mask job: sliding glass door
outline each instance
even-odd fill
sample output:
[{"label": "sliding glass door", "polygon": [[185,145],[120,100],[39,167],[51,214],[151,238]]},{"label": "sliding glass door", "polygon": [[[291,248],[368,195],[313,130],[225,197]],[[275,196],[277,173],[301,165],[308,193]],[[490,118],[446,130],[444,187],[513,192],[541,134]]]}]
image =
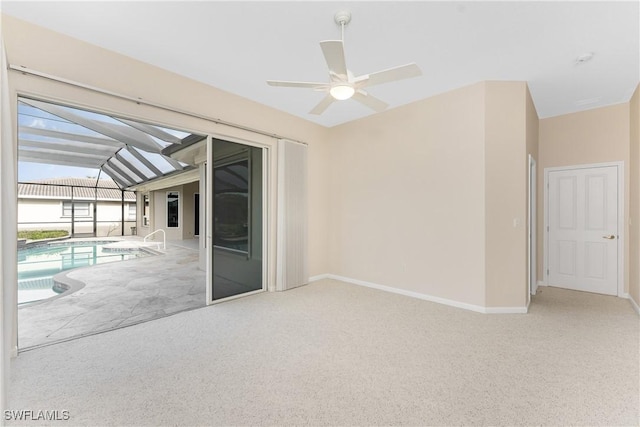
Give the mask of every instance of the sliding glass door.
[{"label": "sliding glass door", "polygon": [[211,249],[208,254],[211,258],[210,270],[211,301],[218,300],[263,289],[263,149],[246,145],[213,139],[211,144],[212,154],[210,158],[213,167],[207,168],[212,177],[207,180],[211,186],[209,193],[211,200]]}]

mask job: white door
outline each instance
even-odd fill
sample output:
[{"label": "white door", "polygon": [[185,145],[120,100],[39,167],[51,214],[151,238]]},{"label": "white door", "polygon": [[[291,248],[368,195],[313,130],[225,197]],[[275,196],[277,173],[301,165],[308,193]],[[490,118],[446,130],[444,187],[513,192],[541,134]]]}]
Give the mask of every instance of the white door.
[{"label": "white door", "polygon": [[549,171],[548,179],[548,285],[577,290],[613,295],[617,295],[618,267],[618,174],[616,165],[590,168]]}]

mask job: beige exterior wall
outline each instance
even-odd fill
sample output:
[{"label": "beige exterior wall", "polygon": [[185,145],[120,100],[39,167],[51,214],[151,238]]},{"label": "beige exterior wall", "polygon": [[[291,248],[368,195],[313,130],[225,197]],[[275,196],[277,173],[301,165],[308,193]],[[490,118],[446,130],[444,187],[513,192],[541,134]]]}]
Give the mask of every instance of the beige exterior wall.
[{"label": "beige exterior wall", "polygon": [[[99,201],[97,209],[97,218],[98,222],[97,227],[97,237],[108,236],[122,236],[122,222],[121,224],[122,208],[120,202],[103,202]],[[137,216],[131,216],[130,214],[129,205],[136,205],[133,203],[124,202],[124,218],[125,222],[124,227],[124,236],[132,235],[132,227],[136,227],[136,220]]]},{"label": "beige exterior wall", "polygon": [[[18,221],[19,229],[24,230],[38,228],[26,223],[38,223],[49,222],[53,223],[62,222],[69,222],[70,218],[64,218],[62,210],[62,201],[58,200],[18,199]],[[58,226],[51,224],[47,229],[54,229]]]},{"label": "beige exterior wall", "polygon": [[137,214],[136,220],[137,230],[137,235],[141,236],[145,236],[154,230],[153,225],[153,216],[151,215],[149,216],[147,225],[144,224],[144,196],[147,195],[149,196],[149,212],[152,212],[153,199],[149,193],[145,191],[136,192],[136,201],[138,209]]},{"label": "beige exterior wall", "polygon": [[629,238],[629,294],[638,305],[640,305],[640,84],[636,89],[630,102],[630,201]]},{"label": "beige exterior wall", "polygon": [[[71,231],[71,216],[63,216],[63,200],[30,198],[20,198],[18,202],[18,230],[54,229]],[[97,209],[97,237],[116,236],[121,236],[121,203],[116,201],[99,201]],[[76,216],[75,233],[93,233],[93,202],[87,201],[89,205],[89,216],[85,217],[81,216]],[[125,202],[125,224],[124,235],[131,235],[131,227],[136,226],[135,218],[129,217],[129,202]]]},{"label": "beige exterior wall", "polygon": [[[625,269],[624,273],[625,292],[629,281],[629,246],[630,240],[628,220],[629,218],[630,196],[630,107],[628,102],[611,106],[540,120],[539,175],[539,187],[543,195],[544,168],[620,161],[624,163],[624,236],[625,240],[624,253],[624,259]],[[538,266],[538,277],[542,279],[543,262],[541,257]],[[539,227],[538,234],[538,240],[541,244],[544,238],[543,227]],[[538,214],[540,218],[544,218],[544,202],[539,205]]]},{"label": "beige exterior wall", "polygon": [[527,85],[522,82],[487,82],[485,100],[485,227],[486,297],[485,306],[490,307],[524,307],[527,303],[527,173],[528,169],[527,148]]},{"label": "beige exterior wall", "polygon": [[[165,231],[166,240],[182,240],[183,236],[183,231],[185,227],[185,221],[184,210],[185,202],[183,186],[173,186],[168,188],[151,192],[154,208],[151,212],[153,216],[154,231],[161,229]],[[168,227],[167,208],[167,196],[169,192],[177,192],[179,196],[178,199],[178,227]],[[162,235],[158,233],[151,239],[158,240],[162,240]]]},{"label": "beige exterior wall", "polygon": [[330,135],[331,181],[330,225],[327,230],[330,237],[330,272],[341,276],[475,305],[483,306],[485,301],[484,284],[485,221],[484,194],[484,84],[480,83],[333,128]]},{"label": "beige exterior wall", "polygon": [[191,182],[193,183],[186,184],[182,186],[184,195],[182,212],[183,216],[183,222],[184,226],[182,232],[182,239],[194,239],[195,237],[194,230],[195,232],[195,207],[194,194],[199,192],[199,182]]}]

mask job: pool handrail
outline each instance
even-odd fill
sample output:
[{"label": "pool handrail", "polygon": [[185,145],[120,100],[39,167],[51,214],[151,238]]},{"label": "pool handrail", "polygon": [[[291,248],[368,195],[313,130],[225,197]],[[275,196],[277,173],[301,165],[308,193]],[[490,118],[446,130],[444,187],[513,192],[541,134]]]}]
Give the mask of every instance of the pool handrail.
[{"label": "pool handrail", "polygon": [[158,229],[149,234],[144,237],[143,242],[147,242],[147,239],[151,236],[159,232],[162,232],[163,237],[162,248],[164,250],[166,250],[166,235],[164,230],[162,229]]}]

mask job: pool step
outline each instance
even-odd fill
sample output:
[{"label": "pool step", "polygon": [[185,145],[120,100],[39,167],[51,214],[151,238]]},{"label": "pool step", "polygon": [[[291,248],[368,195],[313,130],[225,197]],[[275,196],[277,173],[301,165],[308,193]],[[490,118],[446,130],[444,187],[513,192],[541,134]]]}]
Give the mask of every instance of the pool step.
[{"label": "pool step", "polygon": [[18,282],[18,290],[38,290],[51,289],[54,283],[52,277],[43,278],[20,280]]},{"label": "pool step", "polygon": [[154,241],[142,242],[144,241],[130,241],[119,241],[107,244],[103,246],[103,251],[120,252],[129,252],[133,250],[139,250],[147,248],[150,249],[155,249],[159,251],[162,245],[162,242]]}]

